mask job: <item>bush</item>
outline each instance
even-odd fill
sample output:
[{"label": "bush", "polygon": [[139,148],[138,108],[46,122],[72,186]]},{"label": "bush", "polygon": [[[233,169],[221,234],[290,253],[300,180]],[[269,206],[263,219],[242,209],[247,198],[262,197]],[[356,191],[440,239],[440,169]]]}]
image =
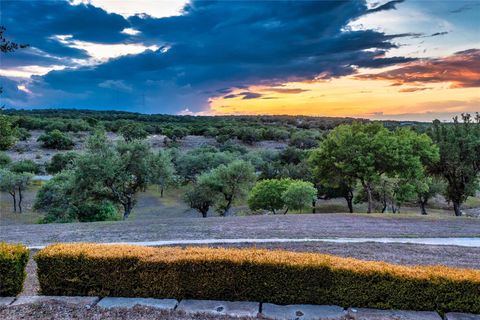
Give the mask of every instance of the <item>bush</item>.
[{"label": "bush", "polygon": [[71,151],[70,152],[60,153],[55,154],[52,158],[50,162],[46,163],[45,168],[48,174],[54,174],[58,173],[63,170],[67,169],[73,165],[75,161],[78,157],[78,153]]},{"label": "bush", "polygon": [[0,296],[15,296],[21,292],[23,288],[23,284],[26,277],[25,269],[28,261],[29,251],[25,246],[17,244],[8,244],[0,241]]},{"label": "bush", "polygon": [[0,150],[0,168],[4,168],[8,166],[12,161],[10,157],[4,152],[1,152]]},{"label": "bush", "polygon": [[300,253],[252,249],[174,248],[156,248],[125,245],[76,244],[55,244],[44,249],[35,257],[38,267],[38,274],[42,295],[73,295],[178,298],[264,301],[280,304],[306,303],[311,304],[332,304],[344,306],[422,310],[452,311],[480,313],[480,270],[459,269],[437,266],[424,267],[416,266],[411,267],[310,253]]},{"label": "bush", "polygon": [[62,150],[68,150],[73,148],[74,144],[70,137],[65,134],[59,130],[55,129],[40,136],[37,141],[42,142],[44,148],[48,148]]},{"label": "bush", "polygon": [[39,173],[39,166],[33,161],[29,159],[24,159],[26,160],[20,160],[16,162],[11,163],[10,165],[10,169],[12,172],[19,173],[30,173],[35,174]]}]

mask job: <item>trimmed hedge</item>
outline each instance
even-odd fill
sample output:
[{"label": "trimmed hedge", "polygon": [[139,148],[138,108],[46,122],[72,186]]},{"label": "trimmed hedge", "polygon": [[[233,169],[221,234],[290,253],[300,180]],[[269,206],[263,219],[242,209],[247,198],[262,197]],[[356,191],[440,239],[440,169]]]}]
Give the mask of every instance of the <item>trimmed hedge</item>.
[{"label": "trimmed hedge", "polygon": [[41,292],[46,295],[78,295],[209,299],[258,301],[285,304],[305,303],[393,309],[451,311],[480,313],[480,270],[450,268],[439,266],[425,267],[415,266],[411,267],[310,253],[298,253],[276,250],[207,248],[203,247],[178,248],[174,247],[156,248],[127,245],[57,244],[44,249],[36,255]]},{"label": "trimmed hedge", "polygon": [[29,251],[25,246],[18,244],[9,244],[1,242],[0,245],[0,296],[15,296],[23,290],[23,284],[26,277],[26,271],[25,271],[29,255]]}]

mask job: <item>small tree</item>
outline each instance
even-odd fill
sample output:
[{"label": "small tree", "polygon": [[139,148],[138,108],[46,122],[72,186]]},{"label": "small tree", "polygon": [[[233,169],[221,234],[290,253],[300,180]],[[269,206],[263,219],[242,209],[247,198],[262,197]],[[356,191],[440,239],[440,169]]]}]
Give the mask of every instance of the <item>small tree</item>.
[{"label": "small tree", "polygon": [[209,210],[215,203],[217,199],[218,194],[207,185],[201,182],[197,182],[190,186],[187,190],[184,195],[183,199],[191,208],[196,210],[201,213],[203,218],[206,218]]},{"label": "small tree", "polygon": [[173,184],[176,180],[176,171],[173,163],[170,154],[164,151],[160,151],[157,155],[153,155],[150,160],[150,181],[155,184],[157,184],[160,188],[161,197],[163,197],[164,191],[167,187]]},{"label": "small tree", "polygon": [[284,192],[288,189],[289,185],[294,181],[290,179],[269,179],[257,182],[250,192],[248,198],[248,204],[251,210],[268,210],[275,214],[277,213],[277,210],[285,209],[285,202],[283,196]]},{"label": "small tree", "polygon": [[137,141],[130,143],[120,142],[115,146],[111,146],[108,142],[104,132],[98,131],[87,140],[87,152],[78,158],[74,172],[75,176],[74,181],[75,193],[79,196],[89,197],[86,199],[105,200],[110,200],[121,205],[124,209],[123,218],[127,219],[136,203],[136,194],[140,191],[145,189],[147,185],[149,176],[149,160],[151,156],[150,148],[148,144]]},{"label": "small tree", "polygon": [[326,174],[325,168],[332,168],[335,176],[349,185],[352,181],[359,181],[365,192],[368,204],[368,214],[373,211],[373,194],[375,185],[383,175],[390,177],[395,177],[409,179],[423,175],[425,166],[435,162],[438,158],[438,149],[426,134],[419,135],[409,129],[401,129],[394,132],[389,131],[379,123],[372,123],[366,124],[354,123],[350,125],[340,125],[331,131],[318,149],[314,151],[311,157],[314,173],[318,174]]},{"label": "small tree", "polygon": [[61,150],[65,150],[72,149],[74,145],[74,143],[71,138],[59,130],[57,129],[48,132],[43,134],[36,140],[43,143],[42,145],[44,148],[48,148]]},{"label": "small tree", "polygon": [[455,215],[458,216],[462,215],[461,206],[468,197],[473,195],[478,187],[480,168],[480,116],[477,112],[475,119],[469,114],[462,114],[462,122],[455,116],[453,124],[443,123],[437,120],[434,121],[430,134],[432,138],[440,148],[440,160],[430,167],[432,172],[444,178],[447,184],[444,194],[446,199],[453,203]]},{"label": "small tree", "polygon": [[249,189],[252,187],[256,179],[254,167],[251,163],[240,160],[237,160],[227,165],[221,165],[207,173],[201,175],[198,179],[199,183],[204,184],[216,193],[221,195],[223,200],[218,202],[218,210],[222,216],[226,216],[235,200],[244,197]]},{"label": "small tree", "polygon": [[15,187],[17,188],[19,197],[18,202],[18,204],[19,212],[22,213],[23,191],[25,191],[30,184],[31,182],[32,174],[30,173],[19,173],[21,174],[17,174],[15,181]]},{"label": "small tree", "polygon": [[424,179],[419,179],[414,183],[415,189],[417,196],[417,200],[421,210],[421,215],[427,215],[426,207],[430,199],[436,195],[444,193],[445,189],[445,182],[440,179],[441,178],[435,177],[426,176],[422,178]]},{"label": "small tree", "polygon": [[142,140],[148,137],[148,133],[144,128],[144,126],[138,123],[133,122],[125,125],[120,128],[119,132],[127,142],[131,142],[135,140]]},{"label": "small tree", "polygon": [[[31,181],[32,174],[28,173],[19,173],[13,172],[9,170],[4,169],[0,169],[0,190],[8,193],[12,196],[13,204],[13,209],[15,213],[18,207],[20,214],[22,211],[23,191],[27,188]],[[18,196],[18,206],[17,203],[17,194]]]},{"label": "small tree", "polygon": [[17,202],[16,197],[17,193],[16,188],[16,174],[8,170],[4,169],[0,169],[0,191],[2,191],[8,193],[12,197],[14,213],[15,212],[17,211]]},{"label": "small tree", "polygon": [[17,138],[16,135],[16,131],[12,123],[12,122],[8,116],[2,115],[0,113],[0,150],[6,150],[13,146],[16,142]]},{"label": "small tree", "polygon": [[308,207],[312,204],[312,199],[316,199],[317,191],[312,183],[304,181],[297,180],[290,183],[287,189],[282,195],[283,200],[287,209],[285,210],[284,215],[290,210],[300,210],[304,209]]}]

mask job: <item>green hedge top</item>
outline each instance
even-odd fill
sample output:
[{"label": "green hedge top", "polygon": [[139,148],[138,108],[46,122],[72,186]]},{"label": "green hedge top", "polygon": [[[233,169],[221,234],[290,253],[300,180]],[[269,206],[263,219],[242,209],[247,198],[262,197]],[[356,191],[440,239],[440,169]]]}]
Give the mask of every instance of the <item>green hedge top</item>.
[{"label": "green hedge top", "polygon": [[298,253],[275,250],[207,248],[203,247],[177,248],[154,248],[125,245],[73,244],[57,244],[43,249],[36,257],[42,294],[59,295],[94,295],[159,297],[261,301],[283,304],[304,303],[364,307],[420,310],[457,311],[480,313],[480,270],[460,269],[437,266],[402,266],[380,262],[373,262],[313,253]]},{"label": "green hedge top", "polygon": [[2,242],[0,244],[0,296],[13,296],[19,294],[23,288],[23,283],[26,277],[25,269],[28,261],[29,251],[25,246],[18,244],[9,244]]}]

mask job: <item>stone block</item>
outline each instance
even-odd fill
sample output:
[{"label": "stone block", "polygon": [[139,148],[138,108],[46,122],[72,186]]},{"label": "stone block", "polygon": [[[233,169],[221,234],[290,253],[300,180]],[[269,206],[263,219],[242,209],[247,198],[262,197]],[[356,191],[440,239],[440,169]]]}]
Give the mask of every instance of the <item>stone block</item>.
[{"label": "stone block", "polygon": [[182,311],[186,313],[193,314],[202,313],[200,314],[221,315],[225,315],[237,317],[257,317],[259,312],[260,304],[257,302],[241,302],[243,301],[235,302],[222,301],[206,300],[190,300],[181,300],[176,310]]},{"label": "stone block", "polygon": [[152,307],[153,308],[165,310],[173,310],[178,304],[177,300],[173,299],[165,299],[143,298],[137,298],[115,297],[105,297],[98,302],[97,306],[108,309],[115,308],[132,308],[136,305]]},{"label": "stone block", "polygon": [[340,320],[345,318],[346,312],[343,307],[326,305],[277,305],[268,303],[264,303],[262,306],[262,315],[268,319],[285,320]]}]

